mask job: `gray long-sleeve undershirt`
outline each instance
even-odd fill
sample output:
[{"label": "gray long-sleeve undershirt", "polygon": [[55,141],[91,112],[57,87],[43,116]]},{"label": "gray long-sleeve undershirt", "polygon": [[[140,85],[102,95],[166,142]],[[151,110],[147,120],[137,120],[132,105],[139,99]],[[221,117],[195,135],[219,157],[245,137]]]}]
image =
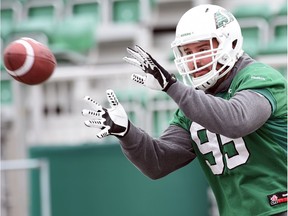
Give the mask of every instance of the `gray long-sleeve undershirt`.
[{"label": "gray long-sleeve undershirt", "polygon": [[[192,90],[180,84],[173,84],[170,91],[176,90],[183,93],[168,93],[176,101],[187,117],[203,126],[209,130],[232,138],[246,135],[258,129],[269,117],[271,113],[271,107],[267,99],[253,92],[247,91],[240,92],[228,101],[208,95],[204,94],[204,92]],[[123,151],[129,160],[145,174],[151,178],[156,179],[162,177],[179,168],[189,163],[196,157],[192,148],[192,142],[190,133],[184,129],[174,125],[170,125],[162,135],[157,139],[153,138],[141,129],[137,128],[131,123],[129,131],[120,141]]]},{"label": "gray long-sleeve undershirt", "polygon": [[[271,106],[268,99],[255,92],[248,90],[244,90],[235,94],[230,100],[226,100],[186,86],[180,82],[176,82],[168,89],[167,94],[177,103],[179,107],[189,119],[201,125],[210,131],[216,133],[232,138],[236,138],[244,136],[258,129],[271,116]],[[153,138],[148,134],[142,130],[136,127],[131,123],[128,133],[124,137],[119,138],[123,152],[131,162],[150,178],[155,179],[162,177],[179,168],[191,162],[196,156],[193,151],[191,136],[189,132],[182,128],[175,125],[170,125],[158,139]]]},{"label": "gray long-sleeve undershirt", "polygon": [[167,92],[170,97],[177,103],[179,107],[189,119],[201,125],[210,131],[219,134],[232,138],[236,138],[244,136],[258,129],[262,125],[264,124],[271,114],[271,107],[269,101],[263,96],[255,92],[248,90],[244,90],[235,94],[236,95],[229,100],[227,100],[207,94],[202,91],[197,91],[184,85],[178,81]]}]

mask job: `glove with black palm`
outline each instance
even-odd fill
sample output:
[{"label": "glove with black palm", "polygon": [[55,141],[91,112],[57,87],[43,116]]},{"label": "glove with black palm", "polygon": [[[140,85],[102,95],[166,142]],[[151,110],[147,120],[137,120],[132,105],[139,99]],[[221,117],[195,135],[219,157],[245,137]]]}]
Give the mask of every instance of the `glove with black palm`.
[{"label": "glove with black palm", "polygon": [[101,138],[105,137],[109,135],[114,135],[119,137],[123,137],[127,133],[129,126],[129,121],[126,113],[123,107],[119,102],[113,90],[106,90],[107,98],[111,107],[107,109],[102,107],[102,106],[90,97],[88,95],[83,99],[91,106],[92,110],[84,109],[82,111],[82,115],[94,117],[90,120],[87,120],[83,123],[88,127],[93,127],[98,129],[97,138]]},{"label": "glove with black palm", "polygon": [[127,48],[127,52],[132,56],[130,57],[124,57],[123,59],[127,62],[141,69],[145,72],[145,75],[136,74],[132,74],[131,79],[136,82],[143,85],[155,90],[158,90],[167,91],[170,86],[177,81],[174,75],[172,75],[168,72],[154,59],[153,59],[151,55],[146,52],[140,47],[136,45],[134,50],[130,48]]}]

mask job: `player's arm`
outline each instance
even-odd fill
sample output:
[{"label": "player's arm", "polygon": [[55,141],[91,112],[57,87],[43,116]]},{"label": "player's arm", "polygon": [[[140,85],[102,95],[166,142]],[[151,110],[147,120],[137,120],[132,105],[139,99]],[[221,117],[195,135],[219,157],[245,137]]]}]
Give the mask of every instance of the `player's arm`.
[{"label": "player's arm", "polygon": [[146,175],[153,179],[157,179],[162,177],[186,165],[192,161],[196,156],[193,150],[192,146],[192,142],[190,133],[178,126],[174,125],[170,125],[158,139],[153,138],[144,131],[138,128],[131,124],[130,128],[127,134],[123,137],[119,137],[121,144],[122,149],[127,158]]},{"label": "player's arm", "polygon": [[228,101],[221,98],[206,94],[202,91],[198,91],[179,82],[170,74],[148,53],[138,46],[136,46],[134,50],[130,48],[126,49],[131,56],[123,58],[125,61],[142,69],[145,73],[144,75],[134,74],[132,76],[132,80],[136,81],[136,82],[152,89],[165,91],[178,105],[179,107],[189,119],[201,125],[210,131],[216,133],[232,138],[236,138],[244,136],[258,129],[271,115],[271,106],[269,102],[266,98],[255,92],[247,90],[241,91]]},{"label": "player's arm", "polygon": [[167,93],[179,106],[179,107],[189,119],[196,122],[212,132],[224,135],[228,137],[235,138],[242,137],[260,128],[267,120],[271,115],[272,110],[270,102],[262,95],[251,90],[244,90],[237,93],[229,100],[224,99],[207,94],[202,91],[198,91],[186,86],[180,82],[177,82],[168,89]]},{"label": "player's arm", "polygon": [[113,90],[107,90],[107,98],[110,104],[110,108],[103,107],[93,99],[87,95],[84,99],[92,109],[83,109],[81,114],[91,118],[84,122],[86,126],[94,128],[99,139],[110,135],[114,135],[119,139],[124,153],[130,161],[136,165],[143,173],[153,179],[156,179],[162,177],[179,168],[189,163],[195,158],[195,154],[193,153],[191,136],[189,132],[177,126],[169,126],[167,129],[159,139],[154,139],[142,130],[136,127],[129,121],[126,113],[123,107],[119,102]]}]

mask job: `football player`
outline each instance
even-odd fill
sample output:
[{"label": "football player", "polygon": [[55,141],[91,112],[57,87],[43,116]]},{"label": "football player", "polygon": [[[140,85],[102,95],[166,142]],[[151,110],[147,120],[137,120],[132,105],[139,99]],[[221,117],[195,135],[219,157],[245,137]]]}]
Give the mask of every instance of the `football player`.
[{"label": "football player", "polygon": [[244,216],[287,215],[287,86],[285,78],[276,70],[267,65],[254,60],[242,50],[243,40],[239,24],[233,15],[222,7],[207,4],[197,6],[187,11],[178,22],[175,39],[172,43],[176,66],[183,79],[184,84],[164,69],[153,57],[138,46],[134,48],[127,48],[129,56],[124,58],[125,61],[142,69],[144,74],[132,74],[132,80],[149,88],[166,92],[179,106],[169,126],[159,138],[154,138],[130,122],[123,108],[112,90],[107,90],[107,97],[112,107],[108,108],[103,107],[90,97],[85,97],[93,109],[82,110],[83,115],[93,117],[85,122],[86,126],[98,128],[97,136],[101,138],[110,135],[115,135],[119,140],[124,154],[146,175],[153,179],[158,179],[188,164],[197,157],[217,200],[218,208],[221,216]]}]

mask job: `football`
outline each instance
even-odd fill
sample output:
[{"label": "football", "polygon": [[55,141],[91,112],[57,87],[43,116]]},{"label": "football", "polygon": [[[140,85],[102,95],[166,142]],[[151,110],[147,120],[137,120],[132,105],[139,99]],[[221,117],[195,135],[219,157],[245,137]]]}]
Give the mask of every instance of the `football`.
[{"label": "football", "polygon": [[21,38],[10,43],[5,49],[3,55],[3,60],[4,66],[7,72],[16,80],[23,83],[30,85],[34,85],[39,84],[44,82],[52,75],[57,64],[55,57],[48,47],[41,43],[33,39],[29,38]]}]

